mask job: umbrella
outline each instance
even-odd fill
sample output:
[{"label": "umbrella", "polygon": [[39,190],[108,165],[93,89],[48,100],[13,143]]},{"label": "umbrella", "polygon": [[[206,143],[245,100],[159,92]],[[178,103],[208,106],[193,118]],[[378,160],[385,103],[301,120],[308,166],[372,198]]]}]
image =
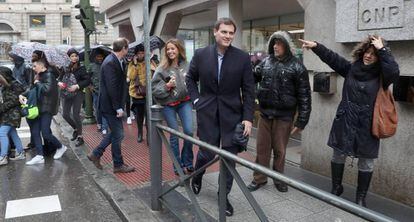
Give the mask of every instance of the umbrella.
[{"label": "umbrella", "polygon": [[[112,49],[110,47],[102,45],[93,45],[95,46],[91,46],[90,51],[89,59],[92,63],[94,61],[96,54],[100,53],[104,55],[104,58],[112,52]],[[85,50],[83,48],[80,52],[79,57],[82,62],[84,59]]]},{"label": "umbrella", "polygon": [[[164,47],[165,43],[160,37],[154,35],[150,37],[150,50],[152,51],[156,49],[160,49]],[[132,58],[134,55],[135,48],[141,45],[143,48],[144,40],[141,41],[140,42],[136,41],[134,42],[129,44],[128,49],[129,47],[128,53],[126,57],[128,58]]]},{"label": "umbrella", "polygon": [[70,61],[66,54],[58,50],[57,49],[57,48],[40,43],[36,42],[22,42],[16,44],[12,46],[12,50],[9,52],[21,57],[25,60],[27,61],[31,61],[33,52],[34,51],[36,50],[41,51],[45,54],[46,58],[50,64],[55,65],[61,67],[67,66],[68,65]]}]

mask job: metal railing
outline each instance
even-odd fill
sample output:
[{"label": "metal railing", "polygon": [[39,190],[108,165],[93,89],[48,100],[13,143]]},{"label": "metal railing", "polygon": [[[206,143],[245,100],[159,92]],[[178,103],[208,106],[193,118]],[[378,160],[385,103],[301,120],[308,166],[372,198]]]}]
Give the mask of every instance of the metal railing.
[{"label": "metal railing", "polygon": [[[190,187],[190,179],[197,175],[215,162],[220,161],[219,192],[219,221],[226,221],[225,211],[226,209],[226,190],[224,166],[230,171],[239,187],[258,217],[262,221],[268,221],[267,217],[246,186],[244,182],[234,167],[228,161],[233,161],[250,169],[261,173],[271,178],[284,182],[300,191],[353,214],[368,220],[384,222],[395,221],[394,219],[351,202],[302,182],[291,178],[262,166],[239,157],[227,151],[199,140],[161,124],[162,120],[162,106],[156,105],[151,106],[151,126],[150,131],[152,140],[150,150],[151,178],[151,208],[155,211],[160,211],[163,206],[167,208],[180,218],[180,217],[163,197],[168,193],[179,186],[184,186],[185,190],[188,195],[197,218],[200,221],[207,221],[206,217]],[[180,165],[175,157],[168,141],[164,133],[164,131],[177,136],[207,150],[216,154],[216,158],[201,168],[189,175],[185,175]],[[163,188],[162,183],[162,143],[164,144],[169,155],[179,175],[178,182],[174,185],[167,188]]]}]

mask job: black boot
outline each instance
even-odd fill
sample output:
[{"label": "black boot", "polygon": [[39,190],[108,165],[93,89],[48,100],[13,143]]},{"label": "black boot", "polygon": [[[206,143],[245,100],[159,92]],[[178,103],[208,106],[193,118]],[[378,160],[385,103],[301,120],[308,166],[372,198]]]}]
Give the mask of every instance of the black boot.
[{"label": "black boot", "polygon": [[143,141],[143,131],[142,126],[138,126],[138,133],[137,142],[140,143]]},{"label": "black boot", "polygon": [[71,141],[75,141],[78,137],[78,135],[77,130],[74,130],[72,136]]},{"label": "black boot", "polygon": [[77,141],[75,145],[77,147],[78,147],[84,144],[84,140],[83,137],[78,137]]},{"label": "black boot", "polygon": [[365,200],[369,187],[373,172],[368,172],[358,171],[358,183],[356,195],[356,200],[355,202],[359,205],[366,207],[366,202]]},{"label": "black boot", "polygon": [[342,178],[343,178],[344,166],[346,164],[340,164],[332,162],[331,163],[331,168],[332,182],[332,186],[331,193],[335,195],[339,196],[343,193]]}]

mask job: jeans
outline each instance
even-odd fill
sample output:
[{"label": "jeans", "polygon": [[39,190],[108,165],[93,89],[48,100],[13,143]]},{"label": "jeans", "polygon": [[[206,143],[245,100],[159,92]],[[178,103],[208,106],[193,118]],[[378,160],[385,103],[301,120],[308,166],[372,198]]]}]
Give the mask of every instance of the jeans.
[{"label": "jeans", "polygon": [[54,147],[58,149],[62,148],[62,145],[58,139],[52,134],[51,125],[52,115],[49,113],[41,113],[37,119],[31,120],[27,119],[30,128],[31,136],[33,139],[34,144],[37,152],[37,155],[41,155],[42,157],[44,155],[43,151],[42,138]]},{"label": "jeans", "polygon": [[[179,116],[182,124],[183,130],[186,135],[193,136],[192,110],[191,104],[188,100],[187,102],[183,102],[178,105],[174,106],[164,106],[163,113],[168,126],[169,127],[178,130],[178,123],[176,113]],[[178,137],[174,135],[170,135],[170,144],[174,154],[181,166],[186,167],[193,167],[193,158],[192,143],[188,141],[184,140],[184,142],[180,157]]]},{"label": "jeans", "polygon": [[114,167],[119,167],[123,165],[124,164],[122,155],[121,150],[121,143],[124,137],[122,118],[119,118],[114,115],[103,113],[103,117],[107,119],[110,130],[111,131],[107,134],[105,136],[100,143],[93,151],[93,155],[100,158],[103,154],[104,153],[106,148],[111,144],[113,144],[111,148]]},{"label": "jeans", "polygon": [[20,139],[18,135],[15,127],[9,125],[3,124],[1,125],[0,126],[0,138],[1,150],[1,154],[0,156],[3,157],[7,156],[8,152],[9,145],[10,141],[9,140],[9,135],[12,140],[15,146],[17,153],[19,153],[23,152],[23,147]]},{"label": "jeans", "polygon": [[[358,169],[359,171],[368,172],[373,172],[374,168],[374,159],[368,158],[358,158]],[[338,151],[334,150],[333,154],[332,159],[331,161],[338,164],[345,164],[346,160],[346,155]]]},{"label": "jeans", "polygon": [[84,93],[80,91],[73,97],[69,98],[65,98],[62,100],[63,104],[62,111],[63,109],[62,117],[68,122],[71,127],[77,131],[78,135],[82,135],[82,121],[80,117],[80,112],[82,104],[84,100]]},{"label": "jeans", "polygon": [[93,99],[93,107],[95,112],[95,116],[98,124],[99,124],[103,127],[100,128],[103,130],[107,130],[108,128],[108,124],[107,120],[103,117],[102,113],[98,109],[99,102],[98,101],[99,94],[98,92],[94,92],[92,93]]}]

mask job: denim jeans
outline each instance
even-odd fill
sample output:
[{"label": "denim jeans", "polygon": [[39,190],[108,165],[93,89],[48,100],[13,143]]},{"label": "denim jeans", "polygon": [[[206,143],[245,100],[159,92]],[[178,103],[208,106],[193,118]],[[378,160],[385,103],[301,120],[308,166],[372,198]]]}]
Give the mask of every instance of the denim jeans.
[{"label": "denim jeans", "polygon": [[[172,128],[176,130],[179,130],[178,126],[177,115],[179,116],[182,124],[183,130],[186,135],[193,136],[192,110],[191,105],[189,101],[178,104],[177,106],[165,106],[163,110],[164,117],[167,123],[168,127]],[[178,161],[182,167],[193,167],[193,158],[192,143],[185,140],[183,146],[180,157],[179,144],[178,137],[174,135],[170,135],[170,144],[174,154]]]},{"label": "denim jeans", "polygon": [[95,115],[97,123],[101,125],[103,127],[100,129],[104,130],[107,130],[108,128],[108,124],[107,120],[103,117],[101,112],[98,109],[98,99],[99,93],[95,92],[93,94],[92,92],[93,100],[93,106],[95,113]]},{"label": "denim jeans", "polygon": [[20,139],[14,126],[7,125],[5,124],[1,124],[0,127],[0,135],[1,153],[1,157],[3,157],[7,156],[8,152],[9,144],[10,144],[9,137],[11,138],[15,146],[17,153],[19,153],[23,152],[23,147]]},{"label": "denim jeans", "polygon": [[105,151],[106,147],[112,144],[111,148],[114,167],[119,167],[123,165],[124,164],[122,155],[121,150],[121,143],[124,137],[122,118],[115,117],[117,116],[115,115],[107,114],[103,113],[103,117],[107,119],[110,131],[109,133],[105,135],[105,136],[97,147],[93,150],[93,154],[97,157],[101,157]]},{"label": "denim jeans", "polygon": [[27,121],[29,125],[31,134],[37,153],[37,155],[41,155],[42,156],[44,155],[43,151],[42,138],[46,141],[48,141],[49,144],[58,149],[62,148],[62,144],[60,142],[52,133],[51,127],[52,115],[49,113],[41,113],[37,119],[31,120],[28,119]]}]

